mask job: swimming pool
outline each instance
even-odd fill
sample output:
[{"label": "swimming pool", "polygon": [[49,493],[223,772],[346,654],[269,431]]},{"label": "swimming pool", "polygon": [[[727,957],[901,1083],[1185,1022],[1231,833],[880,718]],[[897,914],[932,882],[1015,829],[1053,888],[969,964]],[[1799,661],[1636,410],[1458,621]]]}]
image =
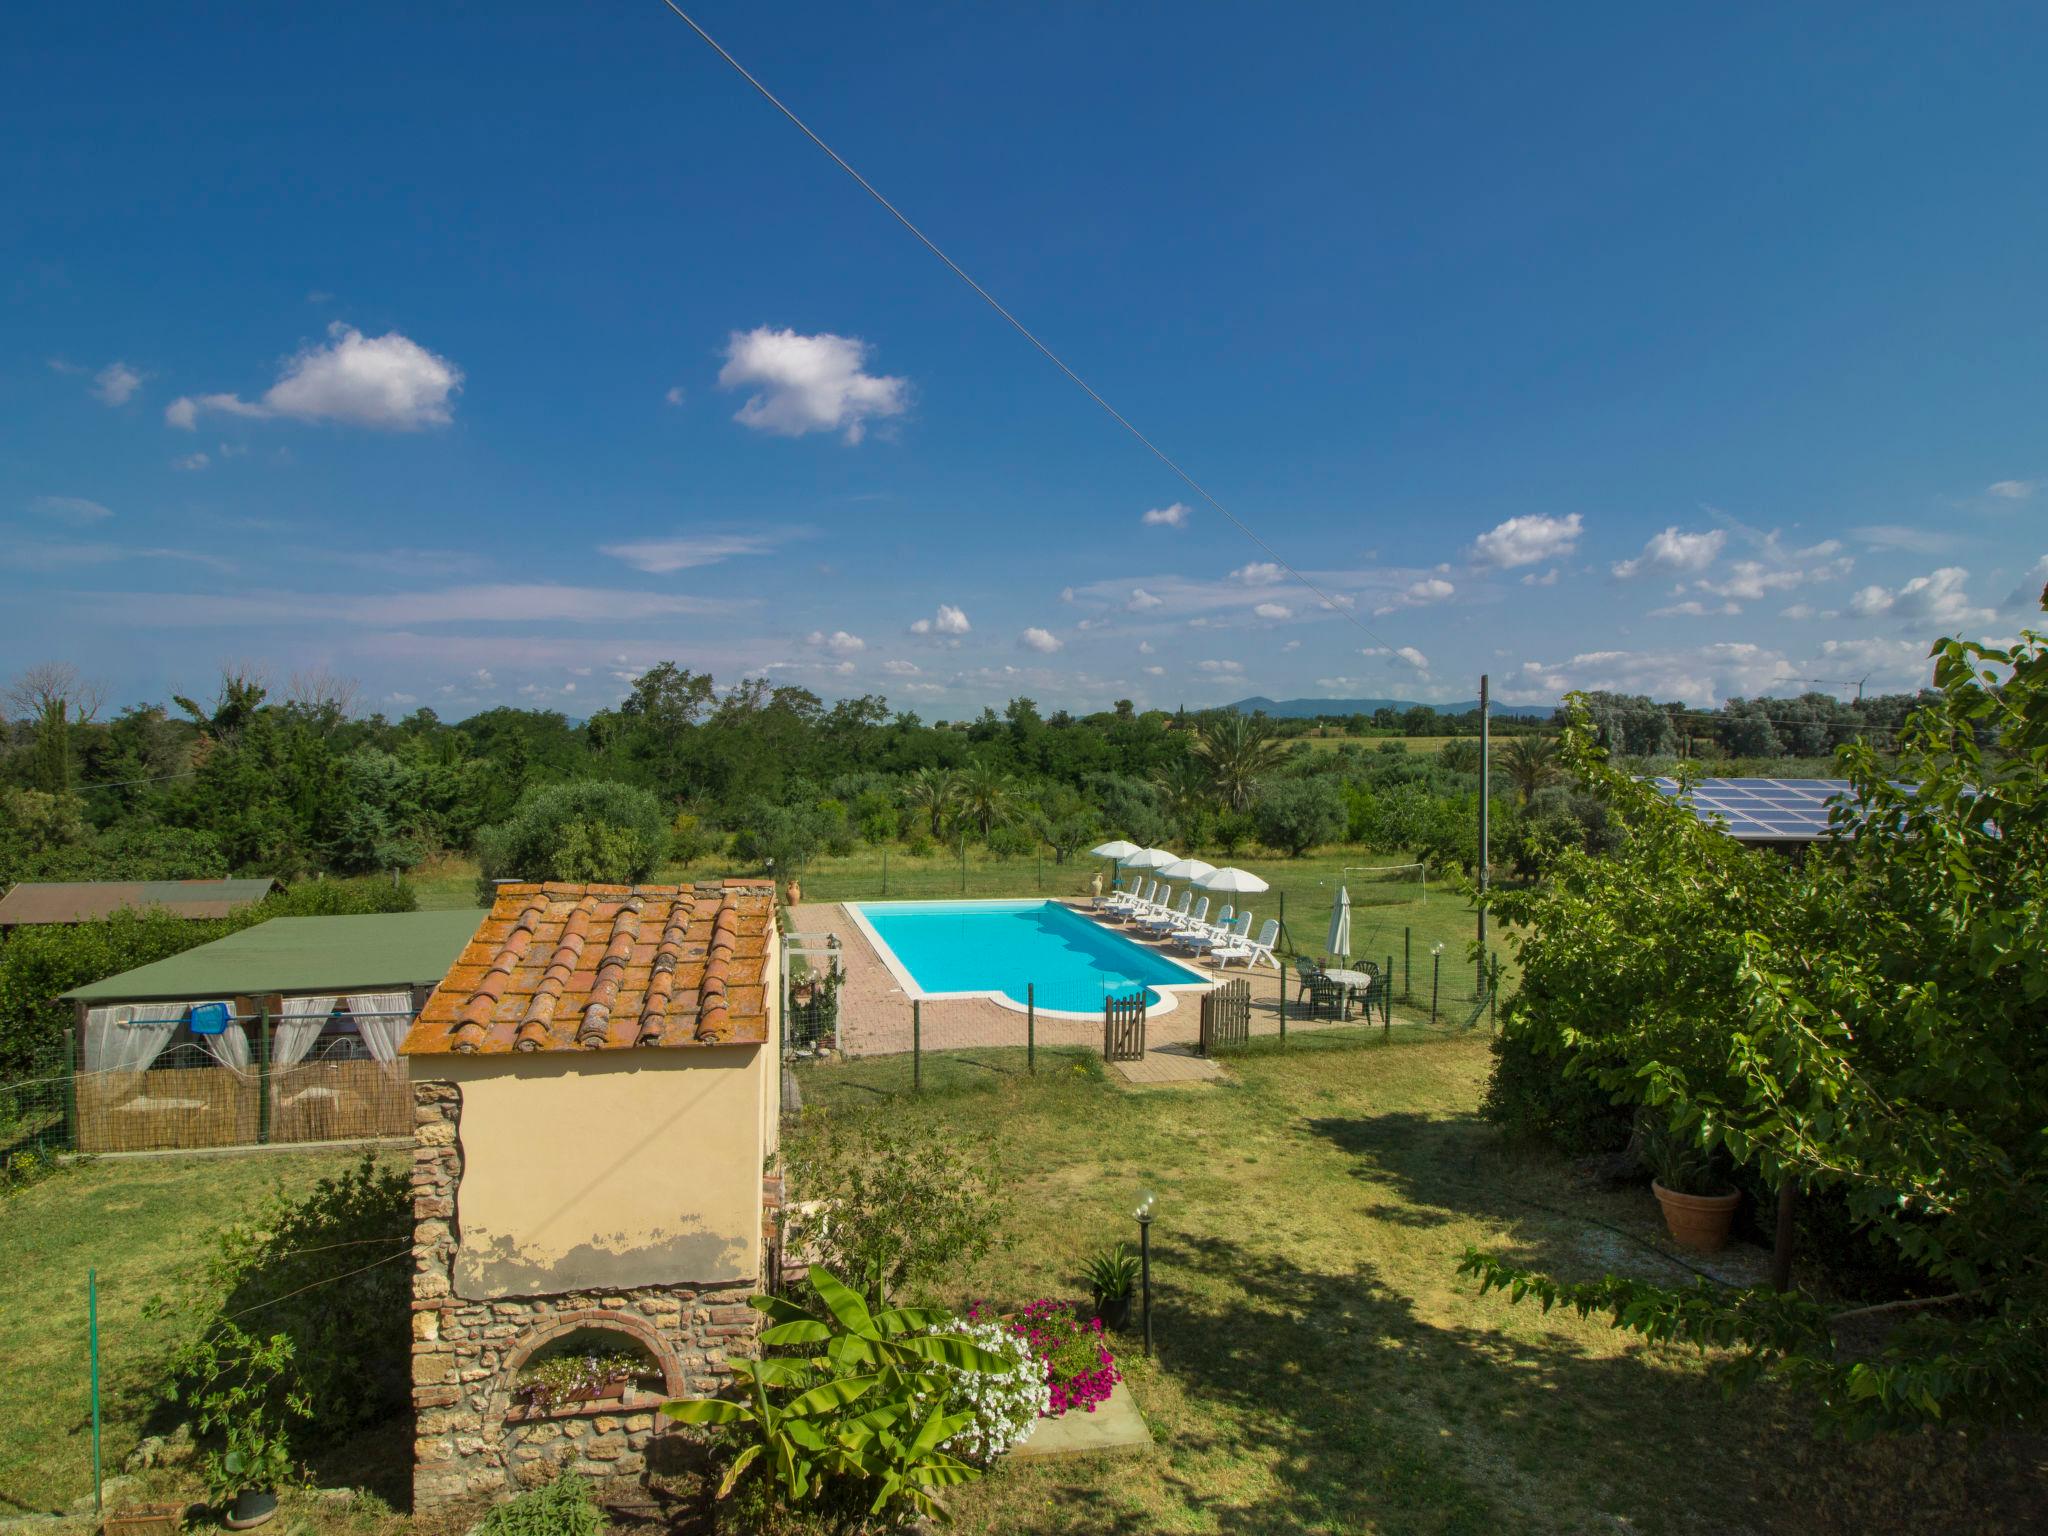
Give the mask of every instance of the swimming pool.
[{"label": "swimming pool", "polygon": [[1035,1005],[1041,1013],[1099,1019],[1105,998],[1145,986],[1151,1011],[1164,1013],[1174,1006],[1174,990],[1207,989],[1214,980],[1057,902],[1037,900],[848,903],[846,908],[908,995],[925,999],[984,998],[1020,1011],[1025,1008],[1027,984],[1035,989]]}]

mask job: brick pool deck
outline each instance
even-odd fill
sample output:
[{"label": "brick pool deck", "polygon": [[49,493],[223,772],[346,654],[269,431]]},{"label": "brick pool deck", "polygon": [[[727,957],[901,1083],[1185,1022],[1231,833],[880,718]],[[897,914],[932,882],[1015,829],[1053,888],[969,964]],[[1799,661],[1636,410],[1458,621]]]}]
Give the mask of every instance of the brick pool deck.
[{"label": "brick pool deck", "polygon": [[[790,909],[791,925],[796,932],[837,935],[847,975],[840,996],[840,1046],[848,1057],[908,1052],[912,1045],[912,1003],[841,903],[806,903]],[[1026,1016],[1022,1011],[977,999],[925,1001],[922,1010],[922,1047],[929,1051],[982,1047],[1022,1047],[1026,1044]],[[1219,971],[1205,963],[1195,968],[1221,981],[1249,977],[1252,985],[1252,1033],[1278,1034],[1281,975],[1270,967]],[[1147,1046],[1191,1045],[1199,1036],[1200,992],[1181,992],[1172,1011],[1151,1014],[1147,1022]],[[1042,1045],[1102,1045],[1101,1021],[1051,1018],[1038,1016],[1035,1039]],[[1133,941],[1172,954],[1167,946],[1149,941],[1131,929],[1118,929]],[[1290,1024],[1309,1025],[1295,1014],[1290,991]],[[1069,901],[1068,905],[1085,912],[1086,901]]]}]

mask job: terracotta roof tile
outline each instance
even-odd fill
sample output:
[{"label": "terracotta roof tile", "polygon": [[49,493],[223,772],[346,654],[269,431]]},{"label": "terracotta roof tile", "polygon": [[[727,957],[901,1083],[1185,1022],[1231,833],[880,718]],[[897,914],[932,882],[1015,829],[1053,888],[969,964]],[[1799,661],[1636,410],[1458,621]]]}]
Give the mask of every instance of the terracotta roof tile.
[{"label": "terracotta roof tile", "polygon": [[507,885],[419,1016],[402,1049],[406,1055],[551,1051],[763,1042],[766,1038],[767,966],[774,908],[773,887],[764,882],[724,881],[687,886]]}]

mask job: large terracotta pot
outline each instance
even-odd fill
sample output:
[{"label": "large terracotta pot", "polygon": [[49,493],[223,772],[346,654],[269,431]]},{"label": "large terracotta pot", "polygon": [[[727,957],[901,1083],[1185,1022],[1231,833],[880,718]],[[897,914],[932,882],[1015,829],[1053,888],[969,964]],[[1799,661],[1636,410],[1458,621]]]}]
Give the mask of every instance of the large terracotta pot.
[{"label": "large terracotta pot", "polygon": [[795,878],[790,878],[786,883],[785,891],[787,904],[791,906],[802,904],[802,889],[799,881]]},{"label": "large terracotta pot", "polygon": [[1740,1198],[1740,1193],[1702,1196],[1678,1193],[1653,1180],[1653,1191],[1660,1204],[1670,1233],[1681,1246],[1703,1253],[1716,1252],[1725,1245]]}]

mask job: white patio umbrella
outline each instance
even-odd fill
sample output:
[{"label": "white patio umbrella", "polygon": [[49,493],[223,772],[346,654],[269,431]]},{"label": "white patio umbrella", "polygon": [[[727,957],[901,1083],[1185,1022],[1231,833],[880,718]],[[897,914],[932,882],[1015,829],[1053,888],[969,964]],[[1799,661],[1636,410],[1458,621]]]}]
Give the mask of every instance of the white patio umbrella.
[{"label": "white patio umbrella", "polygon": [[1115,871],[1112,882],[1113,888],[1120,886],[1123,862],[1142,851],[1138,845],[1122,839],[1116,839],[1098,846],[1090,850],[1091,856],[1115,861]]},{"label": "white patio umbrella", "polygon": [[1193,880],[1193,885],[1198,889],[1211,893],[1237,895],[1254,894],[1269,890],[1268,883],[1249,871],[1235,867],[1224,867]]},{"label": "white patio umbrella", "polygon": [[1124,867],[1139,872],[1150,873],[1162,870],[1178,861],[1180,855],[1160,848],[1146,848],[1124,859]]},{"label": "white patio umbrella", "polygon": [[1195,881],[1214,872],[1215,866],[1191,856],[1179,860],[1159,871],[1161,878],[1180,881]]},{"label": "white patio umbrella", "polygon": [[1337,959],[1349,959],[1351,909],[1347,888],[1341,884],[1333,910],[1327,945],[1330,954]]}]

